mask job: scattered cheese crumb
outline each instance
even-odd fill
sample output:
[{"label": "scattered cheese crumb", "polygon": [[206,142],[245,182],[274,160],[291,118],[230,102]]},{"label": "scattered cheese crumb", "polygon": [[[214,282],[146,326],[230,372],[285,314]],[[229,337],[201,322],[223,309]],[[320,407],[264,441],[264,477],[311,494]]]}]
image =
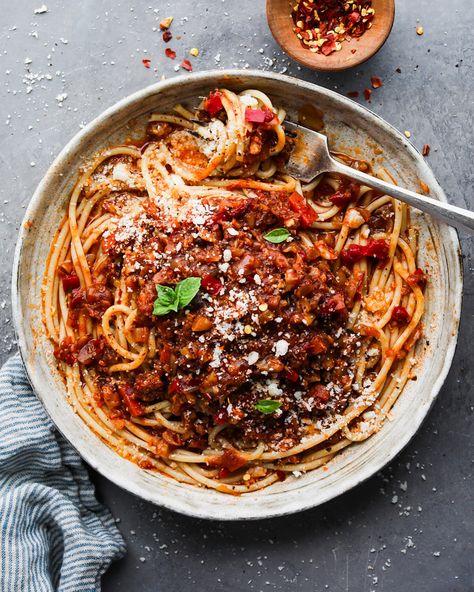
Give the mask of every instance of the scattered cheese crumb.
[{"label": "scattered cheese crumb", "polygon": [[251,365],[255,364],[258,361],[259,357],[260,357],[258,352],[254,351],[253,351],[248,354],[247,359],[248,364]]},{"label": "scattered cheese crumb", "polygon": [[284,356],[288,353],[289,344],[286,340],[282,339],[276,342],[274,348],[276,356]]},{"label": "scattered cheese crumb", "polygon": [[130,171],[127,166],[123,163],[119,163],[113,168],[112,179],[124,182],[128,184],[133,183],[133,179],[130,175]]}]

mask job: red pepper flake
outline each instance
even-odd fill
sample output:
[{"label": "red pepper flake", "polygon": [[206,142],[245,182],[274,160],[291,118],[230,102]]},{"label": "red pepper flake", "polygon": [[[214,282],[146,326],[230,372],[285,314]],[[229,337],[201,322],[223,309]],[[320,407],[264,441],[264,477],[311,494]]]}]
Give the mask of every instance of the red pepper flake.
[{"label": "red pepper flake", "polygon": [[371,83],[373,88],[376,89],[382,87],[383,83],[381,78],[378,76],[372,76],[371,79]]},{"label": "red pepper flake", "polygon": [[337,45],[335,40],[328,40],[321,46],[320,51],[326,56],[327,56],[336,51],[338,46]]},{"label": "red pepper flake", "polygon": [[188,59],[184,59],[181,64],[181,67],[186,70],[190,72],[192,72],[193,68],[191,63]]},{"label": "red pepper flake", "polygon": [[365,89],[364,90],[364,99],[369,102],[370,101],[372,92],[371,89],[367,88]]},{"label": "red pepper flake", "polygon": [[166,47],[165,52],[166,57],[167,57],[174,60],[176,57],[176,52],[173,50],[169,48],[167,48]]},{"label": "red pepper flake", "polygon": [[167,43],[171,40],[173,36],[171,32],[169,30],[165,30],[162,35],[162,37],[164,42]]},{"label": "red pepper flake", "polygon": [[347,96],[351,98],[355,98],[359,97],[359,91],[349,91],[347,94]]},{"label": "red pepper flake", "polygon": [[430,152],[431,149],[429,144],[424,144],[422,150],[422,155],[426,157],[427,156],[429,156]]},{"label": "red pepper flake", "polygon": [[[292,10],[292,17],[294,24],[293,30],[303,47],[315,53],[321,53],[327,56],[342,48],[342,42],[359,37],[371,26],[376,11],[372,7],[372,0],[360,0],[356,2],[344,0],[298,0]],[[350,53],[355,53],[357,49],[352,49]]]},{"label": "red pepper flake", "polygon": [[143,60],[142,58],[142,62],[145,67],[145,68],[149,69],[151,65],[151,60],[147,58],[144,58]]}]

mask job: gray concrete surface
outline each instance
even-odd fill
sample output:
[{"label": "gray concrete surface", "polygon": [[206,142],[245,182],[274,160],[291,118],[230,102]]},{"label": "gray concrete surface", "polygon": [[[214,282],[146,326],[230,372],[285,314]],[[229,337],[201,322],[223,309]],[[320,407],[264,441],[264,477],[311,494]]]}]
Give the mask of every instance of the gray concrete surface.
[{"label": "gray concrete surface", "polygon": [[[474,141],[474,5],[471,1],[397,0],[397,17],[390,39],[376,57],[357,70],[332,75],[318,74],[301,68],[284,56],[273,41],[266,24],[263,0],[97,1],[45,0],[48,12],[35,14],[43,1],[1,2],[0,42],[0,354],[3,361],[16,349],[10,317],[10,278],[13,250],[19,224],[32,192],[55,155],[82,124],[124,96],[161,78],[182,75],[173,68],[189,48],[198,47],[201,56],[192,59],[195,70],[223,67],[252,67],[290,74],[345,93],[366,88],[373,74],[382,76],[385,85],[374,92],[370,107],[401,130],[411,130],[413,143],[419,148],[426,142],[433,148],[428,160],[453,203],[473,208],[474,171],[472,145]],[[466,278],[463,316],[459,344],[452,370],[431,414],[414,440],[391,466],[365,484],[322,507],[287,518],[243,524],[212,523],[185,518],[142,502],[95,474],[98,493],[118,519],[128,547],[127,557],[112,567],[103,579],[104,592],[205,590],[216,591],[316,591],[465,592],[474,590],[473,435],[473,320],[472,237],[462,236]],[[172,47],[179,53],[176,63],[164,57],[164,45],[157,29],[160,18],[174,15]],[[420,37],[414,32],[419,20],[426,32]],[[151,58],[151,69],[144,69],[141,58]]]}]

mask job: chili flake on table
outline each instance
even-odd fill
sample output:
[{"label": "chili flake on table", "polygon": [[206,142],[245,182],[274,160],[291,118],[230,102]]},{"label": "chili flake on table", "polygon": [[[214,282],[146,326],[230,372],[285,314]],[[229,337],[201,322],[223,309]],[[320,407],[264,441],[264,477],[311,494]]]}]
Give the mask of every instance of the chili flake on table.
[{"label": "chili flake on table", "polygon": [[297,0],[292,9],[292,16],[294,24],[293,30],[303,46],[313,52],[328,55],[341,49],[343,41],[349,41],[355,37],[359,37],[372,26],[375,11],[372,7],[372,0]]}]

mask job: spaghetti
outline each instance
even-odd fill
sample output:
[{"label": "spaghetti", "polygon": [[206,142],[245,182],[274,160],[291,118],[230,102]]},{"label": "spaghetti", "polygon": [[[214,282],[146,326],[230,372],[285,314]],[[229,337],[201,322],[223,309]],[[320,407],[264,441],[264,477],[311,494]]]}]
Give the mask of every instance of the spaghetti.
[{"label": "spaghetti", "polygon": [[[178,104],[174,114],[152,114],[143,144],[112,147],[99,153],[81,172],[50,251],[43,290],[44,322],[73,407],[87,425],[106,443],[144,469],[158,471],[179,481],[236,494],[262,489],[280,480],[323,466],[351,443],[362,441],[379,430],[413,371],[415,346],[422,333],[425,275],[417,266],[417,235],[404,204],[335,175],[323,175],[306,186],[283,172],[291,142],[282,125],[286,112],[274,108],[268,96],[254,89],[238,94],[219,88],[202,101],[195,113]],[[349,165],[368,171],[369,164],[338,154]]]}]

